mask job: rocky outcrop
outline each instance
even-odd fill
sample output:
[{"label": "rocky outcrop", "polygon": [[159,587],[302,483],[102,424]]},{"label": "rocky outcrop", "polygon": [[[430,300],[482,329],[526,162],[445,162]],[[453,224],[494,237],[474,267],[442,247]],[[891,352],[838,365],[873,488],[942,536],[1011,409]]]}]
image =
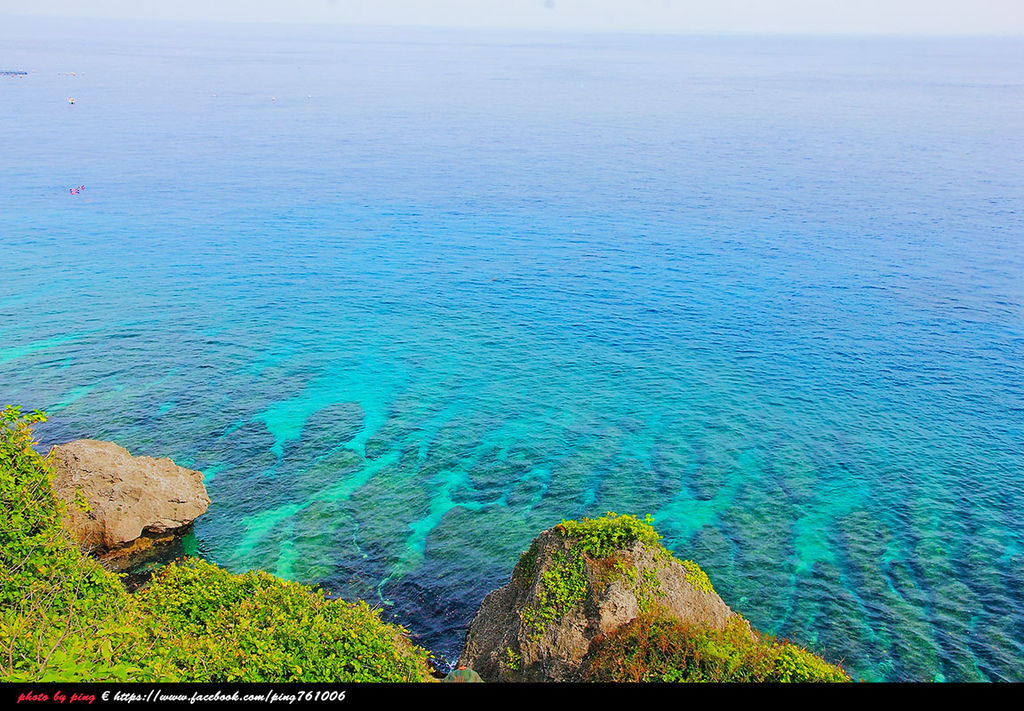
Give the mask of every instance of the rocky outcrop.
[{"label": "rocky outcrop", "polygon": [[136,553],[152,549],[155,544],[166,543],[188,528],[196,518],[206,511],[210,503],[200,472],[177,466],[168,458],[157,459],[144,456],[133,456],[125,449],[111,442],[91,440],[77,440],[51,449],[55,465],[54,491],[68,504],[65,525],[83,547],[91,552],[122,564]]},{"label": "rocky outcrop", "polygon": [[656,609],[687,624],[722,630],[735,614],[714,591],[705,573],[693,562],[674,559],[649,526],[630,516],[564,523],[540,534],[516,566],[510,583],[488,595],[471,624],[459,663],[476,670],[486,681],[579,681],[585,672],[592,647],[614,631],[636,618],[641,612]]}]

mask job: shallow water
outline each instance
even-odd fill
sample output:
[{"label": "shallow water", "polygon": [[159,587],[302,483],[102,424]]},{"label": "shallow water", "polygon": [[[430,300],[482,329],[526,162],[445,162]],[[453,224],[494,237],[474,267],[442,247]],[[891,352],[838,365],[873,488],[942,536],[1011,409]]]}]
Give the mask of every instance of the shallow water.
[{"label": "shallow water", "polygon": [[469,620],[485,593],[502,584],[533,535],[562,519],[613,511],[653,515],[672,549],[704,565],[724,599],[759,627],[809,645],[867,679],[1024,679],[1024,130],[1024,43],[1017,40],[899,40],[627,37],[35,22],[0,18],[0,69],[27,69],[29,76],[0,79],[0,401],[46,410],[45,444],[88,435],[204,470],[214,505],[195,527],[201,553],[234,571],[257,567],[380,604],[443,658],[454,659]]}]

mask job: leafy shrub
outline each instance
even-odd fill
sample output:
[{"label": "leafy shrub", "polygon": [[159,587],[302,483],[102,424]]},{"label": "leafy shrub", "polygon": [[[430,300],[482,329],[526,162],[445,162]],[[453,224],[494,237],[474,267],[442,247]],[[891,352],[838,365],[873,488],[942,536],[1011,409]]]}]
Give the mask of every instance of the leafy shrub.
[{"label": "leafy shrub", "polygon": [[577,521],[564,521],[554,528],[566,538],[573,541],[573,547],[581,551],[591,558],[601,558],[606,557],[634,542],[639,541],[658,550],[662,550],[661,537],[651,524],[653,518],[649,515],[642,521],[635,516],[629,515],[621,515],[609,511],[605,516],[596,519],[584,518]]},{"label": "leafy shrub", "polygon": [[550,623],[566,614],[575,605],[585,598],[587,590],[587,579],[585,563],[582,557],[572,552],[558,552],[553,556],[551,565],[544,572],[541,578],[536,606],[528,606],[522,610],[522,620],[525,627],[529,630],[531,638],[538,639]]},{"label": "leafy shrub", "polygon": [[842,669],[795,645],[751,632],[746,622],[737,615],[723,631],[689,626],[661,613],[656,612],[638,617],[600,642],[592,652],[586,675],[588,681],[639,682],[842,682],[851,680]]},{"label": "leafy shrub", "polygon": [[0,497],[5,525],[0,528],[0,678],[7,681],[32,681],[126,679],[136,669],[127,661],[137,649],[138,639],[133,626],[133,611],[123,608],[127,595],[117,578],[83,555],[61,526],[64,505],[53,492],[51,462],[34,451],[30,427],[46,418],[38,411],[23,416],[17,407],[0,409]]},{"label": "leafy shrub", "polygon": [[157,625],[160,642],[155,650],[184,678],[190,681],[275,681],[402,682],[423,680],[427,674],[426,653],[409,643],[398,628],[385,623],[365,602],[350,603],[327,598],[322,592],[257,571],[235,576],[205,561],[193,558],[164,567],[156,581],[136,596],[144,613],[161,623]]},{"label": "leafy shrub", "polygon": [[701,569],[697,563],[691,560],[683,560],[681,563],[685,570],[685,576],[687,581],[696,589],[706,593],[714,593],[715,591],[708,575]]},{"label": "leafy shrub", "polygon": [[191,559],[167,567],[145,591],[131,596],[117,578],[81,552],[62,527],[64,505],[52,491],[52,462],[34,451],[30,427],[45,418],[40,412],[23,416],[17,407],[0,410],[0,500],[6,525],[0,528],[0,681],[288,681],[420,681],[428,678],[427,653],[408,642],[401,628],[385,623],[364,602],[352,603],[328,599],[323,592],[262,573],[231,574],[202,560]]}]

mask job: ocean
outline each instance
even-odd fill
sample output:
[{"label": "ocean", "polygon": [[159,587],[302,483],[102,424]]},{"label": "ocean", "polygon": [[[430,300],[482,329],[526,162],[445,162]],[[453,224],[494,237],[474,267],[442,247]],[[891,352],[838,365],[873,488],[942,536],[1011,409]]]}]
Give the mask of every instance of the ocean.
[{"label": "ocean", "polygon": [[808,646],[867,680],[1024,680],[1024,39],[587,35],[332,27],[66,22],[0,18],[0,69],[29,72],[0,79],[0,400],[50,414],[37,433],[43,446],[86,436],[203,470],[213,503],[189,542],[203,556],[234,571],[259,568],[378,606],[448,665],[457,657],[467,625],[485,594],[504,583],[534,534],[563,520],[613,511],[652,516],[671,550],[704,566],[724,600],[760,629]]}]

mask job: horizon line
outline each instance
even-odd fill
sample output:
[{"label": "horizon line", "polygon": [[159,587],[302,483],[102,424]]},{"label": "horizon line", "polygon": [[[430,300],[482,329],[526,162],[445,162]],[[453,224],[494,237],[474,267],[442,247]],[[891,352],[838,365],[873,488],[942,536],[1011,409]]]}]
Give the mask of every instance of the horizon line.
[{"label": "horizon line", "polygon": [[767,30],[704,28],[689,29],[575,27],[551,27],[522,25],[418,23],[388,23],[333,20],[296,20],[181,18],[151,18],[116,16],[42,14],[34,12],[0,11],[0,17],[59,22],[129,23],[151,25],[190,25],[282,27],[334,27],[350,29],[396,29],[470,32],[529,33],[559,35],[639,35],[697,37],[762,37],[843,38],[976,39],[990,38],[1007,39],[1024,39],[1024,30],[963,32],[938,32],[932,31],[795,29],[785,30]]}]

